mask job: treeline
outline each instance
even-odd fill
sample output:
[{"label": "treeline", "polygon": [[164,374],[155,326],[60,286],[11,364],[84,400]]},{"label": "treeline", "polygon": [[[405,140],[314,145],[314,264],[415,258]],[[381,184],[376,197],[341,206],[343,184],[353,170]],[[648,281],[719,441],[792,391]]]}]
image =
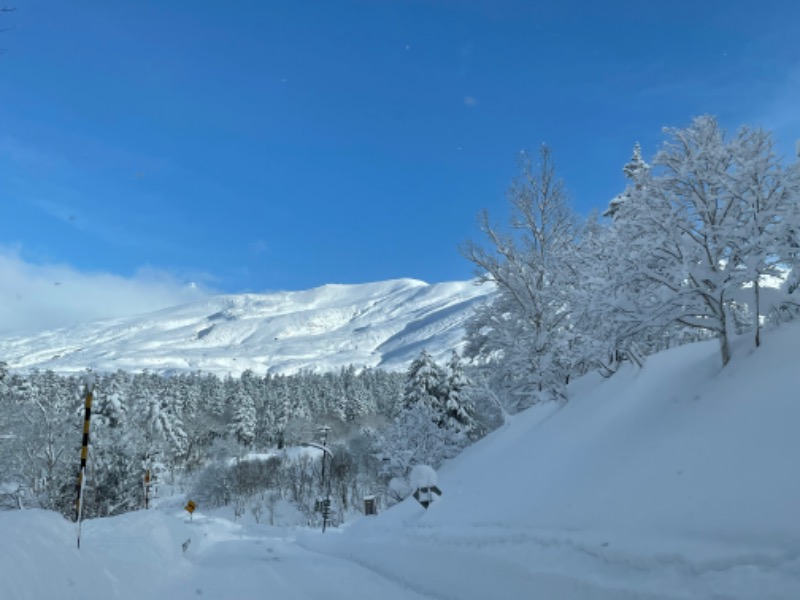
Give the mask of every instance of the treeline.
[{"label": "treeline", "polygon": [[[209,507],[233,503],[239,513],[246,506],[266,508],[283,499],[314,521],[313,507],[323,485],[332,487],[334,515],[357,509],[364,494],[377,494],[386,502],[399,499],[397,487],[388,485],[392,477],[405,476],[408,464],[431,463],[437,465],[460,450],[481,431],[466,393],[469,384],[457,353],[446,366],[436,365],[425,351],[405,374],[349,367],[338,372],[259,376],[248,370],[237,378],[198,373],[164,376],[150,372],[95,374],[84,516],[114,515],[143,507],[145,473],[154,481],[187,487]],[[34,506],[55,510],[72,518],[83,418],[82,378],[49,372],[11,373],[0,362],[0,501],[5,507]],[[320,464],[304,454],[295,459],[280,450],[319,440],[321,428],[327,428],[329,445],[336,448],[328,482],[321,481]],[[270,452],[273,459],[252,462],[243,459],[249,451]]]},{"label": "treeline", "polygon": [[[258,376],[249,371],[236,378],[197,373],[163,376],[149,372],[133,374],[122,372],[96,375],[85,509],[88,516],[116,514],[140,507],[143,502],[143,477],[146,470],[165,478],[191,473],[219,456],[238,457],[255,448],[279,448],[315,439],[319,425],[332,427],[332,439],[347,438],[366,426],[381,427],[400,411],[405,375],[376,370],[348,368],[336,373]],[[10,373],[4,366],[0,368],[0,471],[7,498],[17,483],[28,504],[55,510],[71,516],[84,410],[80,377],[37,371],[28,374]]]}]

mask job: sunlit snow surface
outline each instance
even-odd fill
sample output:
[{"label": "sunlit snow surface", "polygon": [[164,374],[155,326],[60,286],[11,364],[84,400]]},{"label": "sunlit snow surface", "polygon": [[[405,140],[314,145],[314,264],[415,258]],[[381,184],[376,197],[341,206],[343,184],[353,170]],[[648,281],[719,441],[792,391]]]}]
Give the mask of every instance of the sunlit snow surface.
[{"label": "sunlit snow surface", "polygon": [[[569,404],[533,407],[470,448],[436,473],[441,494],[427,511],[412,498],[374,517],[363,517],[323,535],[319,531],[235,524],[200,510],[189,524],[178,499],[155,510],[85,523],[83,549],[75,550],[74,525],[51,513],[31,511],[0,512],[0,598],[16,600],[63,599],[304,598],[618,600],[674,599],[793,600],[800,598],[800,484],[796,462],[800,452],[800,402],[797,395],[797,358],[800,354],[800,327],[796,323],[766,335],[762,348],[753,351],[749,340],[737,340],[734,359],[723,371],[714,341],[676,349],[651,357],[643,370],[625,369],[609,381],[590,376],[573,384]],[[185,554],[180,545],[188,538],[193,539]]]},{"label": "sunlit snow surface", "polygon": [[259,374],[267,371],[291,374],[304,369],[326,371],[350,365],[402,369],[425,348],[440,361],[462,345],[463,325],[477,303],[493,290],[489,285],[478,286],[471,282],[428,284],[411,278],[359,285],[329,285],[307,291],[217,296],[202,301],[139,316],[97,322],[23,338],[0,339],[0,356],[13,369],[49,369],[61,373],[81,372],[88,368],[103,372],[148,370],[161,373],[199,371],[236,375],[249,368]]}]

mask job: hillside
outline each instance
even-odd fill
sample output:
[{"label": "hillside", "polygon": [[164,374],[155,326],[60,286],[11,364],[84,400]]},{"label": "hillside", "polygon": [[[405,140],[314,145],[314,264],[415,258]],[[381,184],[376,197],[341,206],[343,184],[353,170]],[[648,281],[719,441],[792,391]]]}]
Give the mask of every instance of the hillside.
[{"label": "hillside", "polygon": [[[643,369],[625,369],[607,381],[590,375],[574,383],[567,405],[539,405],[522,413],[444,466],[437,475],[442,494],[426,512],[412,497],[375,517],[363,517],[324,535],[314,530],[231,522],[201,510],[189,524],[181,512],[182,496],[165,499],[160,509],[86,522],[85,549],[74,550],[74,527],[52,513],[29,511],[0,513],[0,528],[12,553],[0,553],[0,596],[23,600],[43,598],[154,598],[233,597],[243,600],[261,598],[267,589],[287,598],[356,598],[360,597],[517,600],[532,598],[567,600],[792,600],[800,597],[800,480],[796,475],[795,458],[800,452],[800,405],[796,397],[796,358],[800,353],[800,326],[793,324],[768,334],[761,349],[753,350],[749,340],[738,340],[733,361],[722,371],[714,341],[678,348],[651,357]],[[193,539],[185,554],[179,549],[182,541]]]},{"label": "hillside", "polygon": [[[309,538],[310,547],[348,556],[363,565],[400,579],[421,581],[416,589],[436,598],[629,598],[622,590],[635,590],[640,598],[800,599],[800,479],[796,475],[796,458],[800,453],[800,405],[796,392],[796,367],[800,349],[800,326],[793,324],[769,334],[761,348],[753,350],[749,339],[738,339],[734,360],[722,371],[715,341],[674,349],[649,358],[644,369],[627,368],[608,380],[591,375],[573,384],[569,404],[535,406],[470,448],[438,473],[442,496],[425,512],[412,498],[375,519],[360,519],[339,539]],[[416,557],[415,561],[401,560],[406,553]]]},{"label": "hillside", "polygon": [[79,372],[89,367],[99,371],[131,370],[164,373],[198,370],[220,374],[238,374],[249,368],[256,372],[293,373],[305,369],[324,371],[352,364],[396,370],[403,369],[425,347],[436,359],[444,359],[452,349],[461,348],[464,324],[475,304],[491,292],[491,287],[467,282],[428,284],[411,278],[359,285],[328,285],[307,291],[215,296],[202,301],[133,317],[96,322],[22,338],[0,339],[0,357],[13,369],[49,369],[60,373]]}]

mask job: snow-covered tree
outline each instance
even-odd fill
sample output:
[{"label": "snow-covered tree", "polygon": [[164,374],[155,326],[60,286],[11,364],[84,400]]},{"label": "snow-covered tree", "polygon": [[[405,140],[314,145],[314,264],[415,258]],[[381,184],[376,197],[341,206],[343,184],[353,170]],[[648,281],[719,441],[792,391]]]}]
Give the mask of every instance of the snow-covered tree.
[{"label": "snow-covered tree", "polygon": [[292,400],[287,378],[283,376],[274,379],[274,391],[270,398],[276,431],[276,439],[278,448],[282,449],[286,442],[286,433],[289,422],[292,417]]},{"label": "snow-covered tree", "polygon": [[404,387],[403,406],[408,408],[421,404],[429,406],[437,413],[441,413],[443,403],[445,376],[444,372],[435,362],[432,357],[426,350],[422,350],[410,365],[406,373],[406,378]]},{"label": "snow-covered tree", "polygon": [[800,173],[796,167],[784,169],[775,153],[771,134],[763,130],[744,127],[732,142],[734,163],[730,178],[731,190],[742,206],[742,221],[732,236],[732,260],[735,266],[744,273],[744,279],[747,283],[738,306],[750,305],[746,311],[751,316],[755,345],[760,346],[761,320],[785,300],[783,292],[775,283],[783,277],[793,258],[795,251],[790,240],[795,223],[793,216],[800,198]]},{"label": "snow-covered tree", "polygon": [[[650,171],[650,165],[645,162],[642,157],[640,144],[637,141],[634,146],[631,159],[623,166],[623,174],[633,187],[635,190],[642,179]],[[615,218],[620,208],[630,197],[630,189],[627,189],[612,199],[607,208],[603,213],[604,217]]]},{"label": "snow-covered tree", "polygon": [[458,353],[453,351],[447,364],[446,373],[446,381],[444,402],[445,416],[444,427],[470,435],[475,433],[478,427],[473,415],[474,410],[467,396],[467,391],[470,385],[470,380],[465,376],[464,366]]},{"label": "snow-covered tree", "polygon": [[614,243],[614,228],[601,223],[596,215],[591,215],[583,225],[575,248],[574,271],[580,284],[573,287],[570,297],[572,327],[570,341],[570,350],[567,356],[570,372],[579,375],[595,369],[605,376],[613,374],[623,359],[633,359],[637,364],[641,361],[633,336],[633,332],[625,318],[627,300],[623,295],[624,288],[615,284],[617,261],[617,250]]},{"label": "snow-covered tree", "polygon": [[381,457],[384,471],[389,476],[406,476],[410,468],[418,464],[429,464],[435,467],[440,466],[445,459],[455,456],[464,445],[464,435],[452,429],[441,427],[436,423],[440,416],[430,404],[419,403],[402,410],[395,421],[383,432],[378,443],[377,454]]},{"label": "snow-covered tree", "polygon": [[641,321],[664,328],[676,324],[710,333],[719,339],[722,365],[730,360],[730,338],[734,325],[734,311],[740,306],[743,287],[757,280],[778,262],[780,254],[774,230],[788,195],[770,193],[781,188],[780,170],[771,155],[771,146],[762,133],[743,128],[736,139],[729,141],[714,118],[705,116],[696,119],[686,129],[667,129],[670,139],[657,154],[650,169],[628,188],[628,199],[618,207],[615,218],[621,252],[621,280],[634,299]]},{"label": "snow-covered tree", "polygon": [[790,315],[800,313],[800,202],[798,190],[800,186],[800,150],[798,150],[798,159],[786,169],[787,186],[793,190],[792,195],[794,199],[790,204],[790,208],[785,218],[783,245],[784,249],[783,259],[786,266],[789,270],[782,287],[784,294],[783,302],[775,313],[787,311]]},{"label": "snow-covered tree", "polygon": [[437,365],[429,353],[423,350],[410,366],[406,374],[402,409],[390,425],[376,438],[376,451],[383,459],[385,473],[391,476],[405,476],[411,467],[418,464],[432,464],[438,466],[445,459],[456,455],[469,441],[469,435],[477,429],[472,413],[472,408],[465,395],[465,390],[469,383],[464,374],[460,358],[457,353],[453,353],[446,370]]},{"label": "snow-covered tree", "polygon": [[14,431],[16,451],[20,453],[18,464],[24,483],[39,506],[45,508],[59,510],[68,515],[74,499],[73,493],[80,446],[81,416],[77,410],[82,403],[77,383],[72,378],[66,381],[50,371],[34,371],[12,388],[19,417]]},{"label": "snow-covered tree", "polygon": [[574,244],[577,233],[576,219],[568,204],[568,196],[563,183],[557,176],[549,148],[543,146],[540,151],[540,162],[537,170],[527,154],[521,155],[519,175],[508,191],[512,214],[509,234],[491,225],[487,212],[482,213],[481,226],[490,243],[489,250],[470,241],[463,248],[464,255],[476,265],[479,280],[496,284],[498,291],[492,301],[479,308],[467,329],[467,356],[481,363],[491,363],[498,384],[517,397],[519,406],[523,407],[547,399],[563,399],[569,374],[571,291],[575,283]]},{"label": "snow-covered tree", "polygon": [[344,404],[344,411],[345,418],[348,422],[352,422],[364,415],[374,412],[376,408],[375,402],[365,385],[365,379],[361,374],[357,375],[355,367],[351,365],[348,369],[343,369],[340,373],[345,397]]},{"label": "snow-covered tree", "polygon": [[158,376],[152,373],[145,372],[133,377],[130,398],[138,439],[137,445],[141,453],[144,469],[160,468],[165,467],[173,470],[180,458],[185,453],[187,436],[184,430],[180,412],[180,404],[178,398],[172,397],[171,392]]},{"label": "snow-covered tree", "polygon": [[143,505],[143,472],[141,461],[141,448],[137,444],[141,439],[134,430],[129,408],[126,402],[129,387],[128,378],[122,371],[100,378],[94,392],[91,426],[89,471],[85,495],[84,512],[85,516],[108,516],[133,510]]},{"label": "snow-covered tree", "polygon": [[238,386],[233,390],[233,394],[228,401],[232,408],[232,419],[229,426],[230,433],[236,440],[243,449],[250,449],[255,438],[256,424],[256,411],[255,402],[250,394],[245,390],[243,386]]}]

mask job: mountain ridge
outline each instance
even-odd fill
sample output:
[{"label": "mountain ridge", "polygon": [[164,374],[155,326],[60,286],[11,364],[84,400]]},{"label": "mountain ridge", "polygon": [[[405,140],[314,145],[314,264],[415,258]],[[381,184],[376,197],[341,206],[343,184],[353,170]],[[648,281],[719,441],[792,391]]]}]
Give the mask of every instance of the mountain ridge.
[{"label": "mountain ridge", "polygon": [[119,370],[138,371],[147,370],[163,374],[197,371],[236,375],[248,369],[258,372],[290,374],[304,370],[327,371],[351,365],[401,371],[424,347],[438,360],[444,360],[451,350],[463,347],[463,327],[475,305],[492,293],[492,286],[466,281],[430,284],[414,279],[397,279],[360,284],[329,284],[308,290],[218,295],[140,315],[95,321],[27,336],[0,339],[0,358],[13,370],[47,369],[61,373],[76,373],[88,368],[104,372]]}]

